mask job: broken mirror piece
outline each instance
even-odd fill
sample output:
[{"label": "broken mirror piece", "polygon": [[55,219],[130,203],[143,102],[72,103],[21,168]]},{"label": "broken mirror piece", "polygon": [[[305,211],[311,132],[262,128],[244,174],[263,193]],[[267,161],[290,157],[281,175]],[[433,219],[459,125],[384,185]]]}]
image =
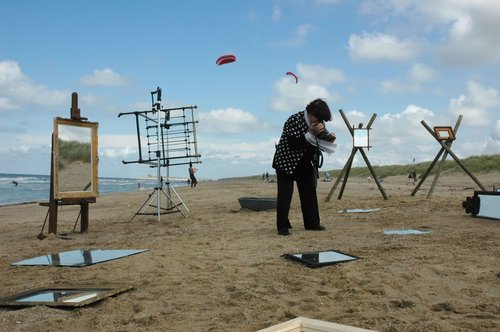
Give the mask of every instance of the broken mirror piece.
[{"label": "broken mirror piece", "polygon": [[384,231],[384,234],[391,235],[414,235],[427,234],[433,232],[430,230],[420,230],[409,229],[405,230],[390,230]]},{"label": "broken mirror piece", "polygon": [[353,256],[339,251],[331,250],[323,251],[304,253],[286,254],[282,255],[286,258],[294,260],[299,262],[311,268],[315,268],[339,263],[351,261],[358,259],[360,257]]},{"label": "broken mirror piece", "polygon": [[356,208],[352,209],[347,209],[339,211],[339,212],[354,213],[367,213],[376,211],[380,211],[382,209],[380,208],[371,208],[365,209]]},{"label": "broken mirror piece", "polygon": [[45,288],[39,288],[23,292],[0,298],[0,306],[13,307],[21,307],[41,305],[56,307],[78,307],[85,306],[103,299],[129,290],[134,287],[127,285],[93,286],[75,286],[61,285],[59,286],[52,286]]},{"label": "broken mirror piece", "polygon": [[82,267],[120,258],[137,254],[148,250],[125,249],[121,250],[116,250],[97,249],[93,250],[77,250],[62,252],[54,254],[50,254],[36,257],[11,264],[18,266],[31,266],[40,265],[45,266],[50,265],[64,267]]}]

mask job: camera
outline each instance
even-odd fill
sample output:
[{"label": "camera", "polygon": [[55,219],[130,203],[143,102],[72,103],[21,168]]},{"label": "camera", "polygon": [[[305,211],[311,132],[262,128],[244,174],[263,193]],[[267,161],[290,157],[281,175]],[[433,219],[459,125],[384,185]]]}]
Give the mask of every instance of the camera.
[{"label": "camera", "polygon": [[317,138],[328,141],[329,142],[333,142],[336,138],[334,134],[330,133],[325,127],[324,130],[317,135]]}]

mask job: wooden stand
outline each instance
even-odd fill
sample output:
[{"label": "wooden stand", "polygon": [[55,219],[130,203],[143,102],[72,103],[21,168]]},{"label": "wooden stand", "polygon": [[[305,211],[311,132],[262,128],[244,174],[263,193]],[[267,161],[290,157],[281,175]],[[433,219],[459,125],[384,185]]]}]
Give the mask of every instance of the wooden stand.
[{"label": "wooden stand", "polygon": [[451,150],[451,146],[458,130],[463,117],[464,116],[460,115],[457,120],[457,121],[453,130],[453,138],[449,138],[445,140],[439,138],[433,130],[422,120],[421,123],[425,128],[436,140],[441,146],[440,150],[431,164],[411,194],[411,196],[415,196],[415,195],[430,173],[440,157],[444,153],[442,158],[438,165],[437,171],[432,184],[428,193],[427,198],[431,198],[438,180],[440,174],[441,168],[449,153],[458,164],[471,178],[482,190],[486,191],[485,187],[481,184],[477,178],[466,168],[460,160]]},{"label": "wooden stand", "polygon": [[[353,147],[351,154],[346,164],[342,170],[333,186],[330,191],[325,201],[329,202],[336,188],[340,182],[343,176],[343,182],[338,197],[339,201],[341,199],[346,185],[354,157],[358,150],[361,154],[366,164],[384,199],[387,200],[388,198],[383,188],[378,180],[374,170],[371,165],[362,147]],[[343,111],[344,110],[338,110],[347,126],[351,135],[354,140],[354,130],[351,126],[348,120]],[[376,118],[376,114],[373,114],[366,128],[367,129],[371,129],[371,126]]]},{"label": "wooden stand", "polygon": [[[48,233],[57,234],[58,212],[58,206],[69,205],[80,205],[80,212],[76,221],[76,223],[80,217],[81,224],[80,231],[82,233],[88,231],[89,219],[89,203],[96,203],[96,196],[90,195],[83,195],[83,193],[76,192],[75,196],[67,197],[56,197],[56,193],[58,181],[55,168],[57,165],[55,164],[56,156],[58,153],[55,148],[56,144],[56,136],[53,132],[52,136],[51,159],[51,177],[49,198],[49,202],[41,202],[40,206],[48,206],[48,211],[39,238],[44,238],[43,231],[48,216],[49,222],[48,229]],[[87,119],[80,116],[80,110],[78,107],[78,97],[77,93],[72,93],[71,121],[79,124]],[[96,142],[92,142],[92,144],[96,144]]]}]

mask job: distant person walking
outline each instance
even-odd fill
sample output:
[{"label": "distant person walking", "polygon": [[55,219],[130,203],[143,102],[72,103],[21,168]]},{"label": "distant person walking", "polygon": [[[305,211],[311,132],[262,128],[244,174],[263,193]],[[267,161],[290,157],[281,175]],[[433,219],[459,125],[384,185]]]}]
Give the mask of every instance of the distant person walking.
[{"label": "distant person walking", "polygon": [[197,180],[195,176],[195,174],[197,170],[197,168],[193,167],[192,163],[190,161],[189,166],[189,175],[191,184],[191,188],[197,187],[196,186],[198,181]]}]

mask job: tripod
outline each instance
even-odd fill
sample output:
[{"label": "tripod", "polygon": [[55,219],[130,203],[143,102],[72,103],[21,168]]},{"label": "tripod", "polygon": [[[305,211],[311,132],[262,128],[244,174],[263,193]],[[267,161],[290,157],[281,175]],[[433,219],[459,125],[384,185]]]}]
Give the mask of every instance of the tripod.
[{"label": "tripod", "polygon": [[[184,218],[185,216],[179,206],[183,205],[182,206],[189,212],[189,210],[175,190],[168,181],[167,183],[168,193],[164,190],[162,185],[160,184],[160,187],[155,187],[153,191],[140,207],[134,215],[130,220],[130,222],[138,215],[158,215],[158,222],[160,219],[160,215],[175,212],[179,212]],[[180,202],[176,204],[171,198],[170,191],[173,191]],[[166,199],[166,207],[161,207],[161,198],[162,194]],[[145,212],[150,207],[157,208],[157,212]],[[157,205],[152,205],[156,198],[157,202]],[[162,179],[160,179],[160,183],[162,183]],[[175,209],[177,211],[171,211]]]}]

